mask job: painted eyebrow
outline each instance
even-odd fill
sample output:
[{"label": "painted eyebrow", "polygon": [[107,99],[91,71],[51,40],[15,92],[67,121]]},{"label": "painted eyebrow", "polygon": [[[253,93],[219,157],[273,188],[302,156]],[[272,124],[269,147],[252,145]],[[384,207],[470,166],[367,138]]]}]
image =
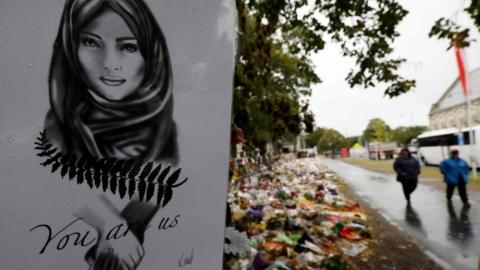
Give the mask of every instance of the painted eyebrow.
[{"label": "painted eyebrow", "polygon": [[96,37],[98,39],[102,40],[102,38],[98,35],[90,32],[84,31],[79,32],[85,34],[86,34]]},{"label": "painted eyebrow", "polygon": [[135,40],[136,42],[136,38],[132,37],[120,37],[116,38],[116,40],[117,42],[129,40]]}]

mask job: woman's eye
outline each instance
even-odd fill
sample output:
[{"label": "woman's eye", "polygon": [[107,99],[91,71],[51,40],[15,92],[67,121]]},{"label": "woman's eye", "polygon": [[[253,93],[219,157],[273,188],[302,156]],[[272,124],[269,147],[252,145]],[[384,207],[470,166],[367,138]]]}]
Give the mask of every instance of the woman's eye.
[{"label": "woman's eye", "polygon": [[121,49],[129,53],[133,53],[137,51],[138,49],[137,45],[133,44],[125,44],[121,46]]},{"label": "woman's eye", "polygon": [[90,38],[82,38],[81,41],[82,44],[87,47],[96,48],[100,47],[100,46],[94,39]]}]

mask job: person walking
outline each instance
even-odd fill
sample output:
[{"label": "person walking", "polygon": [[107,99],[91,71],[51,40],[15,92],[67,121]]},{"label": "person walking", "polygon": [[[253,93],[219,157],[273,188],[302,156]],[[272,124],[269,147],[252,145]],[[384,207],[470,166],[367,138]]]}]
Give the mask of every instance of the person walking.
[{"label": "person walking", "polygon": [[418,161],[411,154],[408,148],[403,148],[400,153],[399,157],[395,161],[393,166],[395,171],[397,174],[397,180],[402,184],[404,195],[408,205],[410,205],[410,196],[416,188],[418,183],[418,176],[420,173],[420,165]]},{"label": "person walking", "polygon": [[468,182],[469,168],[467,162],[460,158],[458,150],[452,150],[450,153],[450,157],[442,161],[440,165],[440,170],[444,177],[444,181],[447,185],[446,193],[448,203],[451,203],[451,200],[455,187],[458,187],[458,191],[464,206],[469,207],[470,205],[468,199],[467,191],[466,187]]}]

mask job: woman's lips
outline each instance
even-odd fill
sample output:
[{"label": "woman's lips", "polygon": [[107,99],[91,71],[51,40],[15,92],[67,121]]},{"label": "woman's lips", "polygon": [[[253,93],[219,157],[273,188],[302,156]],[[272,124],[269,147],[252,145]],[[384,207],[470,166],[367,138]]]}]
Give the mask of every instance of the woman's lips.
[{"label": "woman's lips", "polygon": [[109,86],[119,86],[123,84],[126,80],[121,78],[114,78],[104,77],[100,77],[100,80],[105,84]]}]

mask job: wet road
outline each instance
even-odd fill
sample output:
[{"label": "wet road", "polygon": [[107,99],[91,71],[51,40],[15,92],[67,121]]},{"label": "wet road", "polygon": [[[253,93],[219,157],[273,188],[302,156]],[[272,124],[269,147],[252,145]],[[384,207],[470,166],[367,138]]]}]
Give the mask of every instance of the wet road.
[{"label": "wet road", "polygon": [[372,207],[377,209],[389,220],[413,237],[426,251],[433,259],[446,269],[477,269],[478,261],[480,254],[480,202],[475,199],[471,199],[472,208],[464,209],[456,190],[452,206],[447,205],[444,192],[429,186],[420,184],[412,196],[412,208],[406,207],[406,202],[403,196],[401,186],[394,177],[374,172],[335,160],[325,159],[326,164],[349,184],[361,196],[370,203]]}]

